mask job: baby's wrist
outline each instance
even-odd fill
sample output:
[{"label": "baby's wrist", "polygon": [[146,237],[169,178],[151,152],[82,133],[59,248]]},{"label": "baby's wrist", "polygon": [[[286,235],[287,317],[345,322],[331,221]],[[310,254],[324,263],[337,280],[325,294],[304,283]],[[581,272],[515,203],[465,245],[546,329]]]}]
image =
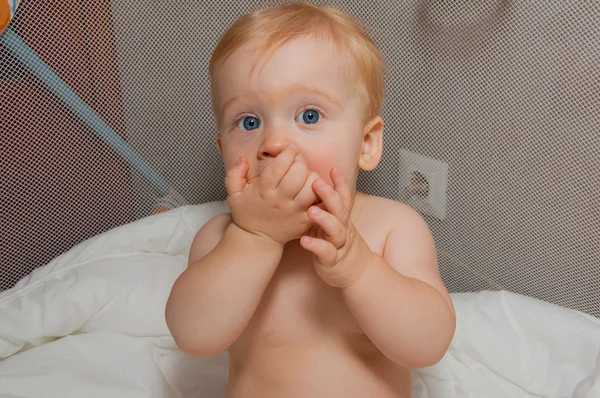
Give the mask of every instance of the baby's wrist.
[{"label": "baby's wrist", "polygon": [[379,256],[377,255],[369,249],[360,251],[351,256],[354,260],[349,270],[348,283],[342,287],[342,291],[352,290],[354,286],[363,283],[364,279],[369,279],[370,276],[366,275],[379,265]]},{"label": "baby's wrist", "polygon": [[251,231],[245,229],[233,222],[231,225],[231,227],[236,229],[237,232],[252,242],[255,247],[265,250],[272,250],[276,252],[282,252],[283,250],[284,244],[275,240],[267,235],[259,232]]}]

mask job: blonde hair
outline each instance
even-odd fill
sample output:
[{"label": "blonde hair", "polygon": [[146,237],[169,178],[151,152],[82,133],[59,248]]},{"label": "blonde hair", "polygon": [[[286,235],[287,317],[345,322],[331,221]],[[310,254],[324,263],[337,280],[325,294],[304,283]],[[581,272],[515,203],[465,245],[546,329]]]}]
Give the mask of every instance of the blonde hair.
[{"label": "blonde hair", "polygon": [[306,36],[330,39],[338,49],[349,56],[353,68],[362,86],[361,93],[368,111],[368,118],[380,114],[385,95],[384,79],[385,61],[383,56],[372,39],[362,29],[362,24],[357,20],[331,7],[315,5],[303,1],[290,3],[261,9],[242,16],[227,30],[217,45],[210,60],[209,69],[210,77],[214,76],[217,65],[223,62],[237,49],[255,39],[260,39],[262,43],[258,53],[258,59],[267,54],[272,54],[279,48],[289,41]]}]

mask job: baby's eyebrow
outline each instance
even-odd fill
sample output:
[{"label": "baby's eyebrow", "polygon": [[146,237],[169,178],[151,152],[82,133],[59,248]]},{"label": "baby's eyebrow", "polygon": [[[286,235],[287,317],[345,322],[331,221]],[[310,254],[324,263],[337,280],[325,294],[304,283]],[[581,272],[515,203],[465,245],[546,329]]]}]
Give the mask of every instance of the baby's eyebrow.
[{"label": "baby's eyebrow", "polygon": [[227,109],[230,105],[236,101],[238,101],[242,97],[241,95],[237,95],[225,101],[221,108],[223,110]]},{"label": "baby's eyebrow", "polygon": [[341,103],[336,99],[322,91],[315,88],[311,88],[303,85],[299,85],[291,87],[292,90],[296,90],[303,91],[315,94],[321,96],[325,98],[330,102],[337,106],[337,107],[341,108],[343,107]]},{"label": "baby's eyebrow", "polygon": [[[343,107],[340,101],[322,91],[315,88],[308,87],[304,85],[296,85],[287,88],[277,95],[285,97],[289,96],[291,91],[302,91],[313,94],[323,97],[336,106],[341,109]],[[221,108],[222,110],[226,110],[231,104],[243,98],[245,95],[237,95],[224,102]]]}]

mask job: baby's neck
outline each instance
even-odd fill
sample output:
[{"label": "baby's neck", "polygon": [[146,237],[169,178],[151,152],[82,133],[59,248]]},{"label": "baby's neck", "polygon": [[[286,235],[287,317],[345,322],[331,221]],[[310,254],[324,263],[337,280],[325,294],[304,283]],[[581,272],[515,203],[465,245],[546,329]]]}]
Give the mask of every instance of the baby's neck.
[{"label": "baby's neck", "polygon": [[368,196],[362,192],[356,191],[352,203],[352,207],[350,215],[350,220],[354,223],[359,219],[365,200]]}]

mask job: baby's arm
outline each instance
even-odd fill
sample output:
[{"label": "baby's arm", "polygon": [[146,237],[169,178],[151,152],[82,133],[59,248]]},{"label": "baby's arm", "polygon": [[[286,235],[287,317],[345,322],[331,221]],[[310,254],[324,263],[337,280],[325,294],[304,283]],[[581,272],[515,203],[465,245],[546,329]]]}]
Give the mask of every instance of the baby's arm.
[{"label": "baby's arm", "polygon": [[241,334],[253,315],[270,280],[280,261],[283,250],[283,244],[248,232],[240,228],[233,222],[229,213],[215,217],[204,225],[195,238],[191,248],[188,268],[184,271],[174,284],[166,308],[166,321],[175,341],[181,350],[191,355],[208,356],[217,354],[228,348]]},{"label": "baby's arm", "polygon": [[449,295],[439,274],[434,243],[427,225],[420,215],[407,207],[400,205],[389,210],[390,216],[396,219],[386,242],[383,257],[369,251],[364,261],[369,263],[362,275],[354,283],[343,290],[344,299],[365,333],[384,355],[394,362],[412,368],[418,368],[434,365],[442,358],[452,339],[455,328],[455,312]]},{"label": "baby's arm", "polygon": [[210,221],[199,231],[192,245],[188,267],[174,284],[166,308],[167,324],[178,346],[188,354],[206,356],[218,354],[235,342],[250,321],[260,302],[262,296],[280,261],[285,243],[301,236],[312,226],[305,210],[317,200],[310,184],[319,176],[308,170],[295,145],[290,144],[263,169],[260,178],[251,185],[245,180],[250,166],[242,157],[226,174],[225,181],[231,215],[222,215]]}]

